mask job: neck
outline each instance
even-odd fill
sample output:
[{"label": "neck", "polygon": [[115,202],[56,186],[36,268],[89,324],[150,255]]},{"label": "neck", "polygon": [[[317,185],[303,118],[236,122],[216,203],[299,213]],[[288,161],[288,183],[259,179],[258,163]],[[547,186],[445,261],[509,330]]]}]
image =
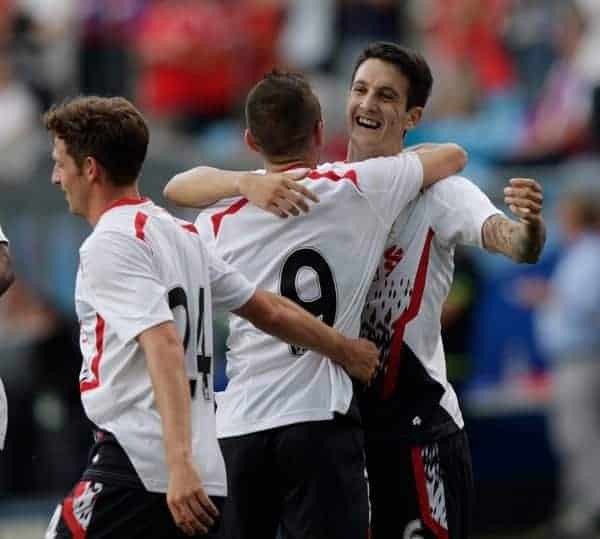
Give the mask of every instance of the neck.
[{"label": "neck", "polygon": [[346,158],[348,162],[352,162],[363,161],[370,158],[394,156],[403,151],[403,143],[394,148],[361,148],[350,139],[347,148],[347,154]]},{"label": "neck", "polygon": [[121,187],[108,187],[100,188],[96,196],[91,197],[91,202],[86,217],[86,219],[92,227],[95,227],[101,217],[110,206],[121,199],[128,198],[139,199],[140,195],[137,184]]},{"label": "neck", "polygon": [[317,164],[316,161],[309,159],[299,159],[295,160],[292,160],[280,163],[275,163],[265,160],[264,165],[265,169],[269,172],[280,172],[296,168],[307,168],[311,169],[315,168]]}]

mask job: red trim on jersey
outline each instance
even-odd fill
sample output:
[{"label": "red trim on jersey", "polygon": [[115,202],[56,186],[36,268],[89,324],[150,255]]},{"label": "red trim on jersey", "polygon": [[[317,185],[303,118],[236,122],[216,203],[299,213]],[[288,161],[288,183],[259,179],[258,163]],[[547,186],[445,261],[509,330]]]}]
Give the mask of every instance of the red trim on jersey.
[{"label": "red trim on jersey", "polygon": [[84,392],[95,388],[99,386],[100,382],[99,368],[103,353],[104,343],[105,321],[98,313],[96,316],[96,353],[91,363],[91,372],[93,376],[93,380],[87,381],[87,380],[80,382],[80,392]]},{"label": "red trim on jersey", "polygon": [[211,218],[213,225],[213,230],[215,238],[218,234],[223,218],[228,215],[233,215],[245,206],[249,201],[245,198],[241,198],[223,211],[218,213],[213,214]]},{"label": "red trim on jersey", "polygon": [[136,237],[144,242],[145,238],[144,229],[148,219],[148,215],[142,212],[137,212],[135,218],[135,229]]},{"label": "red trim on jersey", "polygon": [[383,383],[382,396],[384,400],[391,397],[396,387],[405,330],[407,324],[416,317],[420,309],[427,275],[431,244],[434,236],[434,231],[430,228],[428,232],[420,258],[410,303],[393,326],[393,331],[392,340],[388,356],[387,368]]},{"label": "red trim on jersey", "polygon": [[104,213],[107,211],[116,207],[128,205],[136,205],[148,202],[150,199],[147,197],[124,197],[114,201],[105,208],[102,213]]},{"label": "red trim on jersey", "polygon": [[191,223],[186,223],[188,224],[183,224],[182,227],[184,229],[195,234],[199,234],[196,226],[195,225]]},{"label": "red trim on jersey", "polygon": [[413,447],[411,450],[414,477],[417,490],[421,516],[425,525],[433,532],[438,539],[448,539],[448,530],[442,527],[439,523],[434,520],[430,504],[427,488],[425,472],[421,451],[421,447]]},{"label": "red trim on jersey", "polygon": [[338,181],[346,179],[350,181],[360,190],[358,183],[357,175],[355,170],[349,169],[341,176],[334,172],[336,171],[331,170],[324,172],[320,172],[316,170],[311,171],[308,175],[307,178],[314,180],[322,179],[325,178],[334,181]]},{"label": "red trim on jersey", "polygon": [[72,535],[73,539],[85,539],[87,534],[86,530],[82,528],[74,513],[74,509],[73,505],[75,497],[81,496],[86,491],[86,482],[80,481],[74,488],[71,496],[66,497],[63,503],[62,517]]}]

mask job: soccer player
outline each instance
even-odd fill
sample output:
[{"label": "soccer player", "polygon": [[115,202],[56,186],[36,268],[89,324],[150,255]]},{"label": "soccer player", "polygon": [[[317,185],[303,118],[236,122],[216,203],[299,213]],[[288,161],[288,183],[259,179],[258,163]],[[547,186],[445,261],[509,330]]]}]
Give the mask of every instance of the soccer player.
[{"label": "soccer player", "polygon": [[[365,539],[368,528],[367,492],[364,477],[363,439],[351,380],[341,368],[303,349],[283,345],[237,318],[231,319],[227,371],[230,380],[225,391],[217,396],[217,429],[227,468],[229,491],[223,523],[225,538],[274,537],[278,526],[288,538]],[[282,293],[344,333],[355,336],[360,329],[360,313],[393,220],[423,187],[465,165],[464,151],[452,144],[419,154],[411,153],[352,164],[337,163],[320,166],[301,182],[321,199],[306,217],[288,220],[278,219],[238,198],[201,213],[195,225],[223,258],[267,289]],[[273,71],[254,87],[246,100],[247,145],[262,155],[267,171],[317,167],[322,139],[322,122],[319,102],[302,76]],[[193,190],[198,170],[189,171],[173,179],[164,192],[177,202],[188,202],[189,188]],[[227,174],[220,188],[218,179],[213,182],[217,197],[236,191],[235,173]],[[276,200],[277,208],[289,208],[292,202]]]},{"label": "soccer player", "polygon": [[[10,286],[14,280],[14,274],[12,269],[8,247],[8,241],[0,226],[0,296],[2,296]],[[7,414],[7,398],[1,378],[0,381],[0,451],[4,446],[4,441],[6,436],[8,415]]]},{"label": "soccer player", "polygon": [[194,225],[179,220],[139,195],[137,179],[146,154],[149,130],[139,112],[124,98],[81,97],[53,108],[45,114],[45,125],[54,137],[52,182],[63,190],[71,212],[85,218],[94,229],[81,247],[75,299],[81,330],[80,342],[83,360],[79,384],[85,412],[95,426],[95,443],[81,480],[54,513],[46,537],[69,537],[170,538],[212,533],[226,492],[225,468],[215,434],[212,382],[212,306],[234,311],[262,329],[296,345],[311,348],[345,367],[362,381],[368,381],[378,362],[376,348],[365,340],[347,339],[285,298],[256,289],[246,278],[206,249]]},{"label": "soccer player", "polygon": [[[501,253],[519,263],[534,263],[539,257],[545,242],[545,225],[541,213],[543,196],[540,184],[533,179],[512,179],[505,190],[505,201],[519,221],[509,219],[472,183],[464,177],[454,176],[435,185],[411,203],[395,221],[369,293],[362,320],[362,334],[376,341],[381,351],[384,364],[377,379],[361,400],[372,513],[372,530],[374,539],[418,536],[468,538],[473,499],[471,461],[464,424],[455,393],[447,379],[444,354],[440,331],[441,310],[452,282],[454,248],[457,244],[478,246],[492,253]],[[349,135],[348,161],[395,155],[403,151],[405,133],[419,122],[431,90],[433,79],[428,65],[420,54],[392,43],[374,43],[365,49],[357,61],[347,107]],[[219,177],[221,182],[227,180],[265,209],[275,214],[290,213],[289,201],[278,205],[284,192],[295,189],[290,178],[282,174],[272,174],[261,181],[251,174],[230,174]],[[207,180],[207,199],[220,197],[209,175],[215,171],[198,170],[182,193],[199,203],[202,180]],[[357,243],[356,252],[368,256]]]}]

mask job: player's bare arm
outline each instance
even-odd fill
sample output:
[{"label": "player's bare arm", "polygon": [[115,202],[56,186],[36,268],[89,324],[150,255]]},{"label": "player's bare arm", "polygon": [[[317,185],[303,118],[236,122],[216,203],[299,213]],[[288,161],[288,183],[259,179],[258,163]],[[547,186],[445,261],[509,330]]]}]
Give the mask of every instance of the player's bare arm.
[{"label": "player's bare arm", "polygon": [[364,339],[349,339],[316,318],[290,300],[263,290],[259,289],[247,303],[234,313],[245,318],[258,328],[288,343],[293,344],[313,350],[329,358],[343,367],[350,376],[364,383],[369,383],[373,377],[379,364],[379,354],[374,344]]},{"label": "player's bare arm", "polygon": [[309,211],[308,200],[318,203],[318,196],[297,181],[307,176],[308,168],[292,172],[274,172],[263,175],[246,171],[228,171],[205,166],[201,166],[178,174],[169,181],[163,191],[163,195],[169,200],[179,205],[203,208],[225,198],[243,195],[253,204],[280,217],[285,217]]},{"label": "player's bare arm", "polygon": [[494,215],[487,219],[483,226],[482,233],[484,247],[490,252],[501,253],[519,263],[534,263],[538,261],[545,243],[546,235],[546,227],[542,216],[543,190],[540,184],[532,179],[516,178],[510,180],[509,184],[504,191],[504,199],[511,211],[520,219],[516,222],[501,215]]},{"label": "player's bare arm", "polygon": [[423,188],[427,188],[438,181],[462,171],[468,162],[468,153],[460,146],[453,143],[444,143],[446,144],[422,145],[411,148],[418,155],[423,167]]},{"label": "player's bare arm", "polygon": [[144,331],[138,337],[138,342],[144,351],[158,409],[161,416],[169,478],[167,502],[172,515],[176,523],[186,534],[207,533],[209,528],[214,524],[214,518],[218,516],[218,511],[204,490],[199,474],[192,461],[191,444],[191,399],[189,385],[184,366],[184,352],[174,324],[170,321]]},{"label": "player's bare arm", "polygon": [[8,247],[7,243],[0,243],[0,297],[10,286],[14,280],[14,275],[10,258]]}]

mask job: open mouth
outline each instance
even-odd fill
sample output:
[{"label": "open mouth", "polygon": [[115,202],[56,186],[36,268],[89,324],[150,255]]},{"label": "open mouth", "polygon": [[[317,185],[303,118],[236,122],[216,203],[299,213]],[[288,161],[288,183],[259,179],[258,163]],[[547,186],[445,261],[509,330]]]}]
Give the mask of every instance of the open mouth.
[{"label": "open mouth", "polygon": [[357,116],[355,122],[361,127],[374,130],[379,128],[383,125],[382,124],[381,122],[364,117],[360,116]]}]

